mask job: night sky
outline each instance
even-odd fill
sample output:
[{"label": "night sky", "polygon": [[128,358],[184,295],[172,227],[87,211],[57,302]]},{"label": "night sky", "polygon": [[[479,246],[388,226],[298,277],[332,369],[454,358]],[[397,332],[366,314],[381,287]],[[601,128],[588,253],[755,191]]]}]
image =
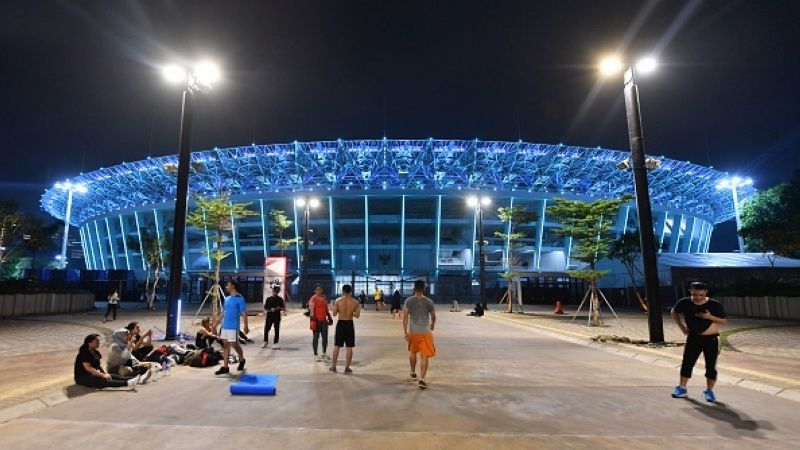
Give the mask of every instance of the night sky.
[{"label": "night sky", "polygon": [[[465,2],[397,1],[79,1],[3,1],[0,5],[0,138],[2,170],[0,197],[17,199],[27,211],[36,211],[43,188],[77,173],[153,155],[176,154],[181,90],[162,81],[159,67],[170,61],[192,62],[202,57],[215,59],[224,67],[225,81],[197,102],[192,149],[304,140],[364,138],[474,138],[628,148],[621,80],[599,82],[594,64],[604,54],[615,50],[632,58],[655,52],[661,64],[658,72],[639,81],[647,153],[686,160],[754,178],[760,189],[788,180],[800,165],[800,70],[798,22],[800,2],[792,1],[495,1]],[[730,221],[716,232],[711,251],[728,251],[737,246]]]}]

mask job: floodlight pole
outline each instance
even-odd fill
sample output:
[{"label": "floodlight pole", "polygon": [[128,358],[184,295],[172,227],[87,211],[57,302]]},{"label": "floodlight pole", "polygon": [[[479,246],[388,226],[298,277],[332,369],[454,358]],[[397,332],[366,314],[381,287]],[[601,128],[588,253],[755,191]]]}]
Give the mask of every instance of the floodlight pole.
[{"label": "floodlight pole", "polygon": [[732,198],[734,209],[738,243],[739,253],[745,253],[746,249],[744,239],[739,233],[741,230],[741,223],[740,206],[737,191],[739,187],[736,183],[732,183],[731,186]]},{"label": "floodlight pole", "polygon": [[310,203],[310,199],[306,199],[304,206],[304,217],[303,240],[302,262],[301,267],[302,267],[301,278],[301,304],[303,308],[305,308],[309,299],[308,290],[308,257],[309,235]]},{"label": "floodlight pole", "polygon": [[191,131],[192,126],[194,93],[190,82],[183,91],[181,122],[179,144],[179,155],[177,171],[177,184],[173,232],[170,259],[170,276],[167,300],[167,311],[166,340],[172,340],[177,337],[179,330],[179,312],[182,293],[182,282],[184,245],[188,199],[188,191]]},{"label": "floodlight pole", "polygon": [[71,216],[71,212],[73,200],[73,195],[74,191],[72,187],[69,187],[67,191],[67,201],[65,214],[64,221],[64,233],[62,241],[60,268],[63,270],[67,268],[67,261],[66,257],[68,242],[68,238]]},{"label": "floodlight pole", "polygon": [[664,343],[663,322],[661,300],[657,266],[655,241],[646,166],[638,88],[636,81],[635,67],[631,66],[624,72],[624,94],[634,179],[641,251],[645,284],[645,293],[648,303],[648,315],[649,343],[654,344]]},{"label": "floodlight pole", "polygon": [[483,209],[479,200],[477,207],[478,211],[479,244],[480,274],[480,297],[482,306],[484,310],[487,308],[486,285],[486,272],[485,261],[484,240],[483,217]]}]

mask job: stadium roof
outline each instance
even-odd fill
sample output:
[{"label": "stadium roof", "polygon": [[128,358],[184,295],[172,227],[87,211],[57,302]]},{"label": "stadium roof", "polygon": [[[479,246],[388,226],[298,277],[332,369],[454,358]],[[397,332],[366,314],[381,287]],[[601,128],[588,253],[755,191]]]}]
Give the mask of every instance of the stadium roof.
[{"label": "stadium roof", "polygon": [[[487,191],[518,192],[521,197],[527,192],[576,197],[597,197],[614,198],[633,192],[632,172],[618,169],[617,165],[629,157],[629,152],[554,144],[469,140],[382,140],[342,140],[244,146],[193,152],[190,191],[200,195],[212,195],[225,191],[233,195],[322,191],[341,191],[400,190],[412,195],[416,191]],[[74,197],[71,222],[77,226],[92,218],[118,211],[175,202],[177,156],[171,155],[115,165],[67,179],[74,185],[86,185],[88,192]],[[715,187],[727,174],[707,167],[661,157],[661,166],[649,172],[652,203],[658,207],[677,210],[718,223],[734,216],[730,193]],[[45,191],[41,202],[42,208],[55,217],[63,220],[66,207],[66,196],[63,190],[52,188]],[[740,199],[753,195],[753,187],[740,188]]]},{"label": "stadium roof", "polygon": [[774,267],[765,253],[699,253],[695,254],[677,253],[662,253],[658,255],[658,264],[665,266],[672,267],[695,268],[744,268],[765,267],[788,268],[800,268],[800,260],[776,256],[774,256]]}]

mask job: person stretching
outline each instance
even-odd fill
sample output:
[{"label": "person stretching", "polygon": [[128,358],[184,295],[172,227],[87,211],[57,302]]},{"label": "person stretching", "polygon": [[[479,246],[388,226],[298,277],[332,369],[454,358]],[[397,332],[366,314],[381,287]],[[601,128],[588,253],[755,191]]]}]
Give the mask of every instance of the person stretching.
[{"label": "person stretching", "polygon": [[239,292],[239,285],[238,281],[231,279],[226,284],[225,288],[229,295],[225,299],[223,308],[222,327],[219,337],[223,342],[223,366],[215,372],[215,375],[222,375],[229,374],[229,358],[231,347],[235,349],[239,357],[238,371],[244,371],[246,361],[243,354],[243,350],[238,340],[238,334],[240,326],[240,316],[243,321],[245,333],[249,333],[249,329],[245,299]]},{"label": "person stretching", "polygon": [[[671,312],[672,317],[687,338],[684,348],[679,384],[672,393],[673,398],[688,398],[687,384],[692,375],[693,368],[700,354],[704,354],[706,384],[707,388],[703,393],[706,401],[715,403],[716,399],[713,389],[717,378],[716,363],[719,352],[719,326],[727,323],[726,315],[722,304],[707,297],[708,287],[704,282],[692,282],[690,286],[690,297],[682,298],[676,303]],[[682,314],[685,324],[679,319]]]},{"label": "person stretching", "polygon": [[337,365],[340,347],[345,346],[346,348],[345,366],[344,373],[349,374],[353,373],[350,367],[352,361],[353,351],[355,344],[355,335],[353,319],[360,317],[360,304],[351,296],[352,292],[352,287],[346,283],[342,288],[342,296],[335,301],[331,313],[334,316],[338,316],[335,332],[334,347],[330,371],[335,373],[337,370]]},{"label": "person stretching", "polygon": [[425,389],[429,386],[425,380],[430,358],[435,356],[436,352],[432,333],[434,329],[436,320],[435,306],[432,300],[424,295],[425,287],[425,280],[416,280],[414,286],[414,295],[405,300],[403,319],[403,327],[405,338],[408,343],[409,357],[411,370],[410,377],[412,381],[417,379],[416,369],[418,352],[421,356],[420,369],[418,384],[420,389]]}]

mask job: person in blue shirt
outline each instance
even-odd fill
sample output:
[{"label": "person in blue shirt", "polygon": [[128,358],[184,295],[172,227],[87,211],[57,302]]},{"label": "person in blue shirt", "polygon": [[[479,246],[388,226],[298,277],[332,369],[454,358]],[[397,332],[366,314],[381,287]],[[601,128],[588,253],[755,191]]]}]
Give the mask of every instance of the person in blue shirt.
[{"label": "person in blue shirt", "polygon": [[243,354],[243,350],[238,340],[238,333],[240,326],[240,316],[244,323],[244,332],[249,333],[248,319],[246,314],[247,309],[244,297],[239,292],[239,285],[238,281],[231,279],[226,283],[225,288],[229,295],[225,299],[223,308],[222,327],[219,337],[223,342],[223,367],[216,371],[214,375],[224,375],[229,373],[228,360],[231,347],[235,349],[239,357],[238,371],[244,371],[246,361]]}]

